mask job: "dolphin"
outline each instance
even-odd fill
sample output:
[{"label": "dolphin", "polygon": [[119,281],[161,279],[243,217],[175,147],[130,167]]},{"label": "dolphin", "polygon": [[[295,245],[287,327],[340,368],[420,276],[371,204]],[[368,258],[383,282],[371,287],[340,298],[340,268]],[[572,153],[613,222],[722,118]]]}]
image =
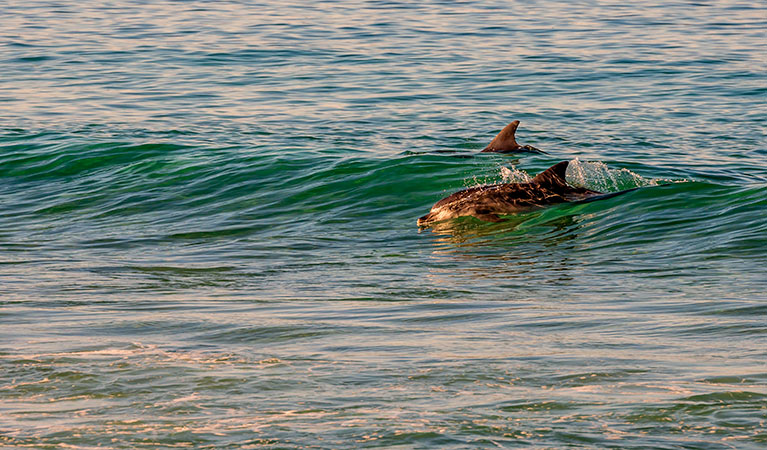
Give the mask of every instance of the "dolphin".
[{"label": "dolphin", "polygon": [[515,139],[515,134],[520,122],[519,120],[514,120],[500,131],[485,149],[480,152],[508,153],[521,152],[528,152],[545,153],[538,149],[529,145],[519,145]]},{"label": "dolphin", "polygon": [[456,192],[434,204],[428,214],[419,218],[417,222],[419,226],[426,226],[434,222],[465,216],[472,216],[483,221],[494,222],[503,221],[498,215],[527,211],[559,203],[587,201],[614,196],[627,191],[604,193],[584,188],[570,186],[565,179],[565,173],[570,161],[562,161],[535,176],[529,183],[507,183],[474,187]]}]

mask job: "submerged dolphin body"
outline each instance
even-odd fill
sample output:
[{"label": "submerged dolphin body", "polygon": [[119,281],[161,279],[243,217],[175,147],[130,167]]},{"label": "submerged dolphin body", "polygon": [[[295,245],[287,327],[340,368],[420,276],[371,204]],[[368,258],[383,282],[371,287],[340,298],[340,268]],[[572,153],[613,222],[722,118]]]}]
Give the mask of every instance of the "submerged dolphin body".
[{"label": "submerged dolphin body", "polygon": [[529,145],[519,145],[515,139],[515,133],[520,123],[519,120],[515,120],[502,129],[482,152],[506,153],[521,152],[528,152],[545,153],[540,150]]},{"label": "submerged dolphin body", "polygon": [[584,188],[579,188],[568,185],[565,179],[565,174],[569,161],[563,161],[540,173],[528,183],[511,183],[474,187],[457,192],[437,202],[431,209],[430,213],[418,219],[418,226],[425,226],[435,222],[465,216],[472,216],[481,220],[492,222],[502,221],[499,215],[520,212],[560,203],[610,197],[618,193],[606,194]]}]

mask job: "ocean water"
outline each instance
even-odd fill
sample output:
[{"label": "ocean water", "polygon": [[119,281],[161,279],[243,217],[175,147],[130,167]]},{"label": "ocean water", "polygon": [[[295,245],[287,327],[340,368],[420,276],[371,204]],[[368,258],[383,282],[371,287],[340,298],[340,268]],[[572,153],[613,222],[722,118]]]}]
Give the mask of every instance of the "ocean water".
[{"label": "ocean water", "polygon": [[[116,0],[111,2],[2,1],[0,19],[0,446],[8,448],[75,449],[238,448],[465,448],[758,449],[767,446],[767,11],[765,2],[469,1],[339,1],[293,2]],[[640,188],[612,198],[512,215],[499,224],[463,218],[419,230],[415,220],[448,193],[477,184],[522,181],[561,160],[570,160],[569,182],[608,192]],[[518,141],[543,149],[546,154],[477,154],[504,125],[519,119]]]}]

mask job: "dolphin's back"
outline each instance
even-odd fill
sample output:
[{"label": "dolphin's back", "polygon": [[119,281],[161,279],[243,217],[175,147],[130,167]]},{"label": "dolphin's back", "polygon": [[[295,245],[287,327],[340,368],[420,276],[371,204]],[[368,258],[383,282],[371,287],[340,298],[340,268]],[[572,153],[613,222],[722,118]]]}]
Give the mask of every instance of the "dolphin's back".
[{"label": "dolphin's back", "polygon": [[465,189],[454,193],[438,201],[432,208],[438,208],[446,205],[452,203],[471,197],[475,194],[478,194],[490,190],[500,185],[489,185],[487,186],[482,186]]},{"label": "dolphin's back", "polygon": [[[519,183],[515,184],[499,184],[476,187],[467,189],[454,193],[449,196],[442,199],[435,204],[432,208],[439,208],[448,205],[460,202],[488,203],[511,202],[528,203],[542,197],[540,190],[534,183]],[[552,192],[548,196],[554,195]]]}]

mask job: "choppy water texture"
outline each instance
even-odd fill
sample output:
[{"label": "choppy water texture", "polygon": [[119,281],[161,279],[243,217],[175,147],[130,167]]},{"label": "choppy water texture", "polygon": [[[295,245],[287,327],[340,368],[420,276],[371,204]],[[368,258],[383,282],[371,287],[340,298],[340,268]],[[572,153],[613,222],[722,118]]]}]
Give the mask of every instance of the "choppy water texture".
[{"label": "choppy water texture", "polygon": [[[357,2],[148,2],[4,2],[0,19],[0,446],[12,448],[518,448],[763,448],[767,443],[767,50],[767,8],[763,2]],[[443,196],[470,185],[522,180],[561,160],[571,160],[570,182],[606,191],[641,188],[610,199],[533,211],[493,225],[467,217],[419,231],[415,221]],[[504,125],[521,119],[518,140],[548,152],[514,156],[477,154]]]}]

